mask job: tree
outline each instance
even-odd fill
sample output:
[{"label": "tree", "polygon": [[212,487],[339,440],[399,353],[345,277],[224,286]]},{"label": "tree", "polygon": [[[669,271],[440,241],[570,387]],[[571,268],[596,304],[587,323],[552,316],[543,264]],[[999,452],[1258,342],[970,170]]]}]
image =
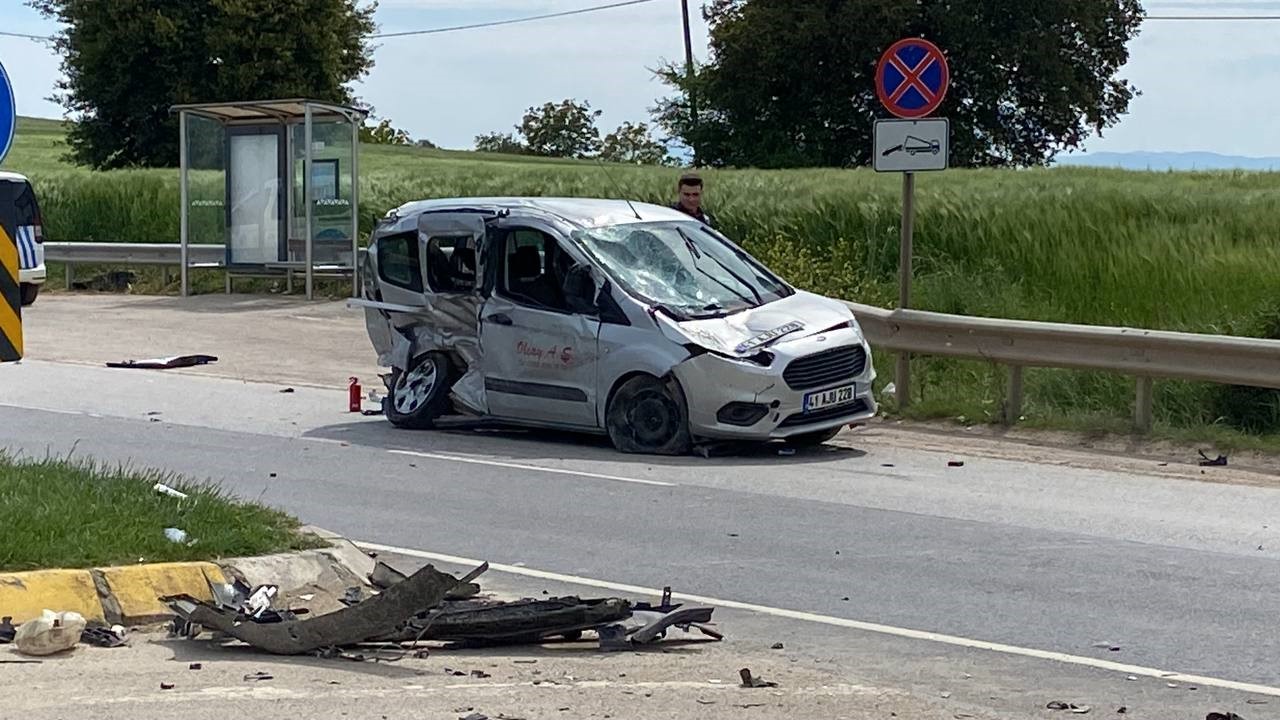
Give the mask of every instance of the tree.
[{"label": "tree", "polygon": [[[710,60],[689,76],[682,64],[667,63],[658,69],[659,77],[678,92],[653,108],[660,125],[695,150],[699,160],[708,164],[770,167],[867,165],[870,161],[873,119],[887,116],[874,91],[875,66],[882,51],[901,36],[924,36],[939,45],[948,55],[952,83],[946,99],[935,115],[952,120],[952,165],[969,166],[1035,165],[1047,163],[1057,152],[1079,146],[1091,131],[1100,133],[1125,113],[1137,89],[1115,75],[1128,58],[1127,43],[1136,35],[1144,13],[1139,0],[818,0],[710,0],[703,13],[710,26]],[[696,120],[691,115],[690,96],[699,108]]]},{"label": "tree", "polygon": [[63,78],[52,98],[78,119],[68,136],[71,160],[100,169],[134,166],[172,166],[178,162],[177,117],[168,110],[172,104],[303,97],[344,104],[356,104],[346,84],[364,75],[374,65],[367,39],[373,31],[375,5],[351,0],[89,0],[28,0],[28,5],[65,26],[53,44],[62,57]]},{"label": "tree", "polygon": [[360,130],[360,137],[362,142],[372,144],[403,145],[408,145],[412,144],[409,134],[405,131],[392,126],[390,119],[383,118],[375,126],[363,125]]},{"label": "tree", "polygon": [[625,121],[619,128],[605,137],[600,152],[600,159],[611,162],[641,164],[666,164],[668,160],[668,151],[665,145],[651,137],[649,125],[643,123],[635,124]]},{"label": "tree", "polygon": [[522,155],[527,153],[527,148],[511,134],[493,133],[476,136],[475,141],[475,150],[479,152]]},{"label": "tree", "polygon": [[588,102],[577,103],[570,98],[558,103],[546,103],[539,108],[529,107],[517,129],[522,136],[529,153],[541,156],[586,158],[600,149],[600,136],[594,122],[602,112],[598,110],[592,111]]}]

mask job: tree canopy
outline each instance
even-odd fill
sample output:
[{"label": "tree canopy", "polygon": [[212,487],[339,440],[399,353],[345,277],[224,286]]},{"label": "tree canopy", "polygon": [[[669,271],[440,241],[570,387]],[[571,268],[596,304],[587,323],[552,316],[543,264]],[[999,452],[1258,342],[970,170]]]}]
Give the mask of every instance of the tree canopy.
[{"label": "tree canopy", "polygon": [[1139,0],[710,0],[702,12],[710,27],[710,60],[690,75],[682,64],[665,64],[658,75],[678,92],[653,109],[660,126],[694,150],[699,161],[707,164],[770,167],[869,165],[874,119],[889,116],[878,101],[874,86],[875,67],[883,50],[903,36],[924,37],[939,45],[947,56],[952,78],[947,98],[934,115],[952,120],[952,166],[1042,165],[1063,149],[1078,147],[1091,131],[1100,133],[1125,113],[1137,89],[1116,74],[1128,58],[1127,44],[1137,33],[1144,13]]},{"label": "tree canopy", "polygon": [[603,111],[591,109],[589,102],[566,99],[560,102],[547,102],[540,106],[528,108],[519,124],[515,126],[516,134],[492,132],[475,137],[476,151],[570,158],[597,158],[609,162],[641,164],[666,164],[670,162],[665,144],[653,138],[648,124],[625,122],[602,140],[596,121]]},{"label": "tree canopy", "polygon": [[28,0],[28,5],[65,26],[54,42],[65,76],[52,100],[61,104],[78,121],[68,132],[71,160],[99,169],[176,165],[178,158],[177,119],[169,110],[173,104],[300,97],[345,104],[357,104],[346,84],[364,75],[374,65],[367,38],[374,30],[375,3],[360,7],[357,0]]}]

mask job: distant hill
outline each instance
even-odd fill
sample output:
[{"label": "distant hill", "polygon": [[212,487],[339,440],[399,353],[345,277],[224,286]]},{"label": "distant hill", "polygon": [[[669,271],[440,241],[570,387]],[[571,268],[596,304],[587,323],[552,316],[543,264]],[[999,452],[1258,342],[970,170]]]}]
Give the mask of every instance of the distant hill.
[{"label": "distant hill", "polygon": [[1132,170],[1151,170],[1155,171],[1178,170],[1242,170],[1263,171],[1280,170],[1280,157],[1250,157],[1226,155],[1209,152],[1101,152],[1081,154],[1062,155],[1055,159],[1055,165],[1114,167]]}]

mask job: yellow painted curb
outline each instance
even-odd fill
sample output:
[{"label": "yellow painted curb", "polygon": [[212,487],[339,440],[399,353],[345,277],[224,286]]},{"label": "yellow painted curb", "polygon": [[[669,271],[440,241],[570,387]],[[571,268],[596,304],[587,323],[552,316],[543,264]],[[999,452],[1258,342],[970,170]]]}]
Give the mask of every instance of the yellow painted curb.
[{"label": "yellow painted curb", "polygon": [[55,569],[13,573],[0,573],[0,616],[12,616],[12,623],[19,624],[40,617],[42,610],[47,609],[57,612],[76,611],[89,620],[105,621],[104,609],[100,599],[92,573],[88,570],[69,570]]},{"label": "yellow painted curb", "polygon": [[185,594],[206,601],[212,600],[209,582],[223,583],[228,582],[220,566],[207,562],[177,562],[115,567],[99,569],[111,597],[125,624],[162,620],[173,616],[172,611],[157,599],[163,596]]}]

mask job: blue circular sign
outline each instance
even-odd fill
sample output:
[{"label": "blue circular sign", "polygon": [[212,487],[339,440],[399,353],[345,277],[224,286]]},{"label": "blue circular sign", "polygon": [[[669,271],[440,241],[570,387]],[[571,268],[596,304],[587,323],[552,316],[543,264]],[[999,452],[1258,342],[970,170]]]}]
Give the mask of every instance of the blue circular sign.
[{"label": "blue circular sign", "polygon": [[883,54],[877,66],[875,82],[877,95],[886,109],[898,117],[913,119],[925,117],[937,109],[945,97],[950,81],[949,67],[944,54],[936,45],[922,38],[904,38],[890,46]]},{"label": "blue circular sign", "polygon": [[12,146],[17,124],[16,107],[12,85],[2,63],[0,63],[0,162],[2,162]]}]

